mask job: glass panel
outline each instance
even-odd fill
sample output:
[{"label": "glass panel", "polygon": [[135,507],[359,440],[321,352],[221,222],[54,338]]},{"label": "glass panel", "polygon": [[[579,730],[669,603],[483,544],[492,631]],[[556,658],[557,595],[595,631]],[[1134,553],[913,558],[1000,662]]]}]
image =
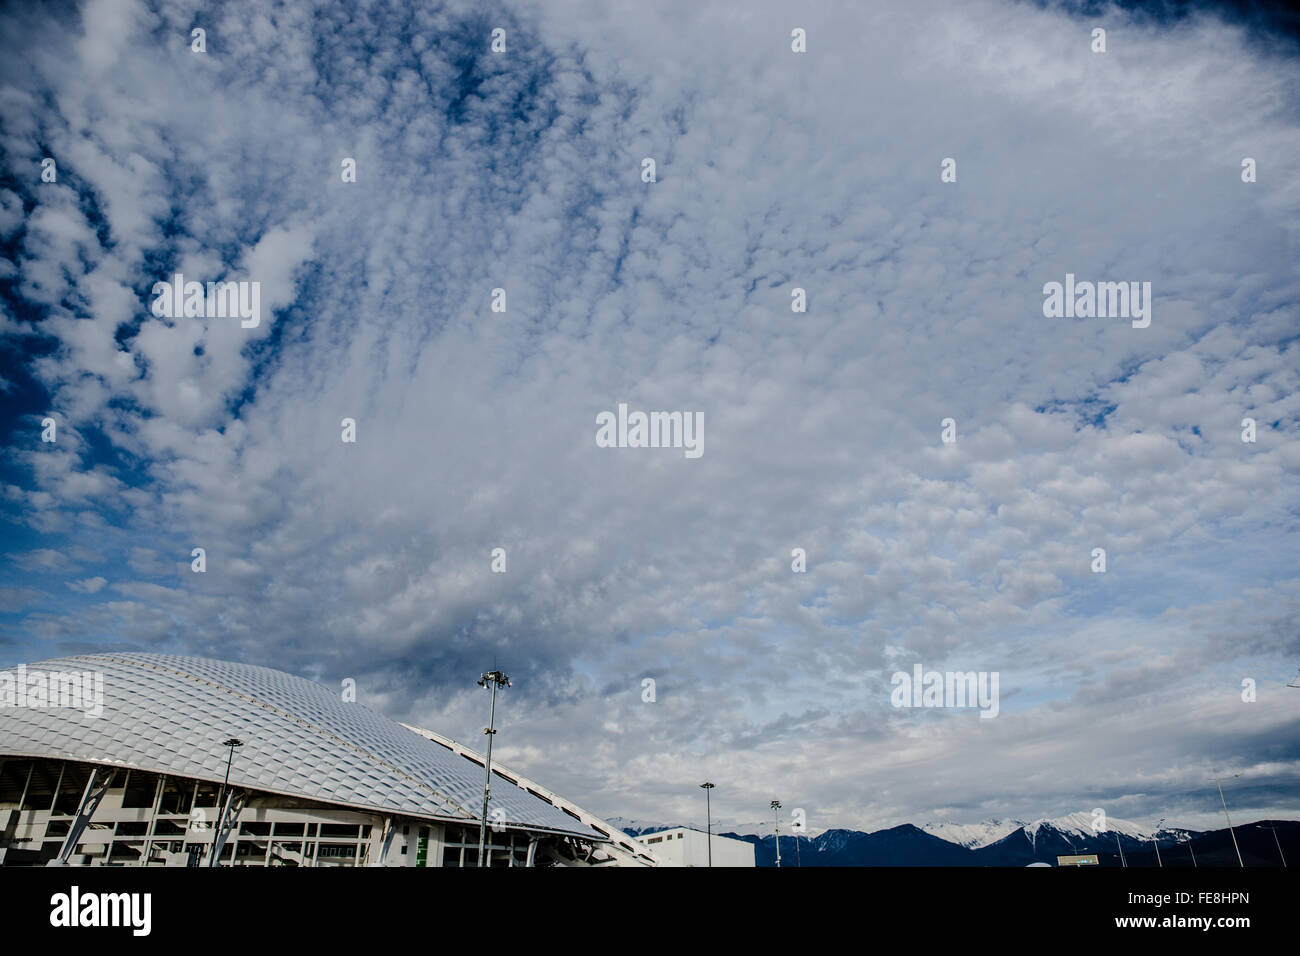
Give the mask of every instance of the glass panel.
[{"label": "glass panel", "polygon": [[59,764],[52,761],[39,761],[34,764],[26,798],[21,809],[26,810],[48,810],[52,805],[55,787],[58,781]]},{"label": "glass panel", "polygon": [[128,865],[138,863],[142,850],[142,842],[130,843],[114,842],[111,846],[109,864]]},{"label": "glass panel", "polygon": [[0,770],[0,804],[16,805],[22,797],[24,788],[33,762],[28,760],[6,760]]},{"label": "glass panel", "polygon": [[267,843],[262,841],[241,839],[236,846],[237,851],[236,856],[240,862],[260,863],[265,859],[267,852]]},{"label": "glass panel", "polygon": [[65,769],[53,810],[55,815],[75,815],[89,778],[89,770],[83,766],[69,765]]},{"label": "glass panel", "polygon": [[154,775],[136,770],[130,772],[124,792],[122,804],[123,808],[152,808],[157,786],[157,779]]},{"label": "glass panel", "polygon": [[187,815],[190,811],[193,800],[194,784],[191,782],[169,777],[164,780],[162,796],[159,807],[159,814]]},{"label": "glass panel", "polygon": [[329,859],[334,860],[352,860],[356,854],[356,844],[320,844],[317,854],[317,860]]}]

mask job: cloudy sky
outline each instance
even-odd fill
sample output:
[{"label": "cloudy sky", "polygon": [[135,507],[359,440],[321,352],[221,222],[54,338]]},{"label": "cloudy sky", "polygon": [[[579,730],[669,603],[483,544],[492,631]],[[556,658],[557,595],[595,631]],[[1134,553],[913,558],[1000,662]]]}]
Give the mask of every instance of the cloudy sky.
[{"label": "cloudy sky", "polygon": [[[355,678],[361,703],[478,746],[488,701],[475,679],[496,665],[515,680],[499,699],[497,756],[596,813],[651,820],[701,819],[700,781],[713,780],[716,819],[757,821],[772,798],[805,810],[811,829],[1051,816],[1099,807],[1122,820],[1220,826],[1213,773],[1242,773],[1224,788],[1241,821],[1300,814],[1300,603],[1300,272],[1300,53],[1285,27],[1198,13],[1171,19],[1031,3],[385,3],[93,2],[0,13],[0,665],[110,649],[189,653],[278,667],[332,685]],[[1000,712],[892,707],[891,674],[924,669],[999,673]],[[152,287],[179,271],[188,279],[259,282],[262,319],[155,317]],[[596,416],[619,406],[702,414],[703,450],[598,447]],[[1151,320],[1045,317],[1043,286],[1077,280],[1151,283]]]}]

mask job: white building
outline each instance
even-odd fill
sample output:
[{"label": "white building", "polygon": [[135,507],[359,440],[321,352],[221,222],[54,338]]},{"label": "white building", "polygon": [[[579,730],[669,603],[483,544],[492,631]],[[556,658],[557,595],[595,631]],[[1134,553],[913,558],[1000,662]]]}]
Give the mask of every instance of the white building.
[{"label": "white building", "polygon": [[755,867],[755,846],[748,842],[714,834],[710,837],[706,832],[686,827],[679,827],[640,835],[635,839],[652,850],[662,866],[676,866],[705,867],[709,865],[710,843],[711,839],[712,865],[716,867]]},{"label": "white building", "polygon": [[[223,865],[298,866],[476,867],[485,758],[436,732],[402,725],[311,681],[262,667],[198,658],[144,653],[114,653],[62,658],[0,672],[0,865],[191,866]],[[656,865],[649,849],[566,799],[494,761],[486,855],[490,866]]]}]

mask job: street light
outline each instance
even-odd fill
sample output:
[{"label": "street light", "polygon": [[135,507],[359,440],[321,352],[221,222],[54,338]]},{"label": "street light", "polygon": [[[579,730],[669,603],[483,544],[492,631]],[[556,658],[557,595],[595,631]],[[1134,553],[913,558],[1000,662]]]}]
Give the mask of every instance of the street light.
[{"label": "street light", "polygon": [[494,725],[495,697],[498,686],[512,686],[508,677],[501,671],[495,670],[481,676],[478,685],[482,687],[491,686],[491,700],[489,726],[483,730],[488,737],[485,762],[485,779],[478,853],[478,867],[486,866],[485,856],[487,819],[490,793],[491,763],[492,742],[496,732]]},{"label": "street light", "polygon": [[1152,833],[1152,840],[1154,845],[1158,863],[1158,867],[1162,868],[1163,864],[1160,855],[1158,842],[1155,837],[1160,830],[1166,818],[1160,818],[1157,824],[1156,830]]},{"label": "street light", "polygon": [[217,841],[224,824],[225,813],[224,804],[235,748],[243,746],[243,742],[237,738],[231,737],[221,744],[229,748],[228,762],[218,802],[218,819],[214,828],[212,851],[212,858],[209,865],[214,868],[219,865],[217,858]]},{"label": "street light", "polygon": [[777,800],[772,800],[770,806],[774,812],[774,822],[775,826],[774,833],[776,845],[776,867],[780,869],[781,861],[779,839],[779,811],[783,805]]},{"label": "street light", "polygon": [[711,844],[711,815],[710,792],[715,786],[712,782],[706,782],[698,786],[706,790],[706,808],[707,830],[708,854],[708,866],[712,867]]},{"label": "street light", "polygon": [[1272,830],[1282,863],[1283,868],[1287,868],[1287,864],[1282,849],[1279,838],[1277,836],[1277,832],[1275,827],[1260,825],[1262,828]]},{"label": "street light", "polygon": [[[1240,867],[1244,868],[1244,864],[1231,822],[1221,786],[1220,778],[1216,775],[1215,780],[1221,799],[1236,854],[1238,858]],[[1232,774],[1232,778],[1240,777],[1240,773]]]}]

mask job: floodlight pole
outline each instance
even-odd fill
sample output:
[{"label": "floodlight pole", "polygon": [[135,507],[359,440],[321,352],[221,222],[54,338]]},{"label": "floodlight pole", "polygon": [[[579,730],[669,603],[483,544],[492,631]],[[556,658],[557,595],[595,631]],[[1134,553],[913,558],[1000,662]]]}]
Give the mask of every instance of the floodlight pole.
[{"label": "floodlight pole", "polygon": [[477,684],[483,687],[491,686],[491,698],[489,726],[483,730],[488,737],[485,761],[485,778],[478,855],[478,867],[486,866],[485,855],[487,821],[490,793],[491,763],[492,744],[496,731],[494,727],[495,697],[498,686],[512,686],[509,678],[500,670],[483,674]]},{"label": "floodlight pole", "polygon": [[224,802],[233,760],[233,755],[235,748],[242,746],[243,742],[236,738],[232,737],[222,743],[229,748],[228,762],[217,806],[219,820],[215,821],[212,848],[212,858],[209,864],[211,868],[219,865],[217,858],[217,841],[224,826]]},{"label": "floodlight pole", "polygon": [[1157,824],[1156,832],[1153,832],[1152,839],[1154,845],[1158,863],[1158,867],[1162,868],[1163,864],[1160,855],[1158,841],[1156,840],[1156,836],[1164,822],[1165,818],[1161,818]]},{"label": "floodlight pole", "polygon": [[714,788],[714,784],[710,782],[706,782],[698,786],[706,790],[706,809],[707,831],[708,861],[708,865],[711,869],[712,864],[711,843],[711,812],[710,791]]},{"label": "floodlight pole", "polygon": [[780,869],[781,861],[779,839],[779,811],[783,805],[777,800],[773,800],[770,805],[774,812],[774,823],[775,825],[774,834],[776,845],[776,867]]},{"label": "floodlight pole", "polygon": [[1275,839],[1275,842],[1279,851],[1279,855],[1281,859],[1283,868],[1287,868],[1287,864],[1282,849],[1275,827],[1263,827],[1272,831]]},{"label": "floodlight pole", "polygon": [[[1221,799],[1231,836],[1235,851],[1238,858],[1240,867],[1244,868],[1244,864],[1231,822],[1221,785],[1220,778],[1216,775],[1215,780]],[[1240,776],[1240,773],[1231,775],[1235,778]]]}]

